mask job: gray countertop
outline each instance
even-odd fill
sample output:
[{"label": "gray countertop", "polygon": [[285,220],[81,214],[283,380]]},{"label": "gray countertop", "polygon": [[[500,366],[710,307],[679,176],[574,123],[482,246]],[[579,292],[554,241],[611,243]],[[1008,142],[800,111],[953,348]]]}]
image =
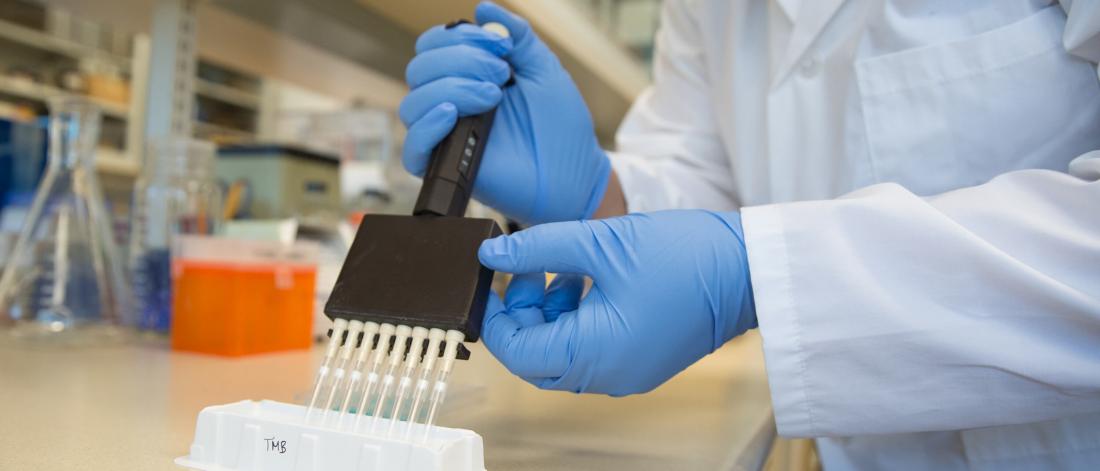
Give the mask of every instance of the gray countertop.
[{"label": "gray countertop", "polygon": [[[143,337],[109,345],[70,347],[33,345],[0,338],[0,470],[62,470],[85,469],[138,470],[176,470],[171,460],[188,452],[198,412],[205,406],[258,398],[300,403],[308,391],[319,360],[320,349],[231,359],[169,351],[165,338]],[[732,342],[649,394],[620,398],[541,391],[510,375],[480,344],[471,346],[473,358],[456,366],[451,392],[439,421],[441,425],[472,429],[483,436],[488,470],[667,469],[721,469],[735,467],[738,460],[753,462],[774,431],[759,336],[750,334]]]}]

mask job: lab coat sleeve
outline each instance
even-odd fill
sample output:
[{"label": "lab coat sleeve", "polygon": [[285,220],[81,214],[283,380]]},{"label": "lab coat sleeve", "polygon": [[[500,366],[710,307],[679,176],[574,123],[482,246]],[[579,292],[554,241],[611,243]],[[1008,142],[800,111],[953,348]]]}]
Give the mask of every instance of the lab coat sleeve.
[{"label": "lab coat sleeve", "polygon": [[616,136],[617,152],[609,152],[613,168],[618,176],[630,212],[650,211],[674,208],[705,208],[717,210],[730,210],[736,207],[729,161],[718,136],[704,60],[703,48],[695,15],[705,13],[705,9],[695,8],[690,0],[669,0],[664,4],[655,47],[653,84],[637,99],[621,125]]},{"label": "lab coat sleeve", "polygon": [[1067,13],[1067,20],[1063,39],[1063,43],[1067,51],[1077,56],[1095,63],[1100,62],[1100,3],[1095,0],[1062,0],[1060,4]]},{"label": "lab coat sleeve", "polygon": [[1100,411],[1100,150],[1073,159],[1068,174],[1046,170],[1026,170],[1004,174],[985,184],[922,199],[894,183],[871,186],[838,199],[745,208],[744,223],[752,280],[778,429],[785,436],[840,436],[959,429],[1041,421]]}]

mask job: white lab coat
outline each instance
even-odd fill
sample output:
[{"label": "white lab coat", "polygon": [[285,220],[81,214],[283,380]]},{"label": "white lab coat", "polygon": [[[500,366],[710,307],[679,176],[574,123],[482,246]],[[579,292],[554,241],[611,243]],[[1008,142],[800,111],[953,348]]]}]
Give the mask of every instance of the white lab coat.
[{"label": "white lab coat", "polygon": [[653,86],[639,98],[621,127],[612,159],[631,212],[675,208],[742,209],[751,274],[778,430],[785,436],[823,437],[818,447],[828,469],[1100,469],[1100,150],[1100,84],[1095,63],[1100,59],[1100,0],[1050,1],[1025,0],[667,0],[657,43]]}]

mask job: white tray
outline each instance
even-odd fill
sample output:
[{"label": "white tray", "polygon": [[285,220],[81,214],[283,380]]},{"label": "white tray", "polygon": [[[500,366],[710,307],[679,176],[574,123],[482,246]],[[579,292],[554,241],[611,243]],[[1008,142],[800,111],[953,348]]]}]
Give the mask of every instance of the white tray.
[{"label": "white tray", "polygon": [[[350,431],[355,418],[349,414],[344,421],[344,427],[336,430],[334,417],[329,417],[324,426],[315,417],[308,425],[304,423],[305,407],[265,400],[258,402],[248,400],[230,404],[207,407],[200,412],[189,456],[177,458],[174,463],[188,468],[205,471],[423,471],[449,470],[460,471],[484,471],[483,442],[478,434],[469,430],[433,426],[429,439],[422,442],[423,425],[414,424],[410,440],[402,440],[406,423],[398,422],[394,438],[387,438],[385,433],[374,434]],[[377,430],[388,430],[389,419],[380,419]],[[364,422],[369,425],[370,417],[364,417]]]}]

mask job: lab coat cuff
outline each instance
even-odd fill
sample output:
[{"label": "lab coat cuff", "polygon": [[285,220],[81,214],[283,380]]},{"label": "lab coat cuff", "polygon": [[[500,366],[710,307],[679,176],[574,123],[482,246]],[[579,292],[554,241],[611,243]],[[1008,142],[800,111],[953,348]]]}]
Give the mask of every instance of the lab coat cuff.
[{"label": "lab coat cuff", "polygon": [[797,306],[796,294],[792,289],[793,284],[789,252],[787,243],[783,205],[747,207],[741,211],[759,328],[763,339],[763,346],[777,430],[780,435],[790,437],[810,437],[820,435],[813,421],[811,391],[807,384],[806,353],[803,347],[802,325]]},{"label": "lab coat cuff", "polygon": [[[655,209],[650,202],[660,185],[641,167],[647,164],[629,155],[611,151],[606,152],[611,164],[611,168],[615,173],[624,197],[627,213],[651,211]],[[646,197],[648,192],[650,196]]]}]

